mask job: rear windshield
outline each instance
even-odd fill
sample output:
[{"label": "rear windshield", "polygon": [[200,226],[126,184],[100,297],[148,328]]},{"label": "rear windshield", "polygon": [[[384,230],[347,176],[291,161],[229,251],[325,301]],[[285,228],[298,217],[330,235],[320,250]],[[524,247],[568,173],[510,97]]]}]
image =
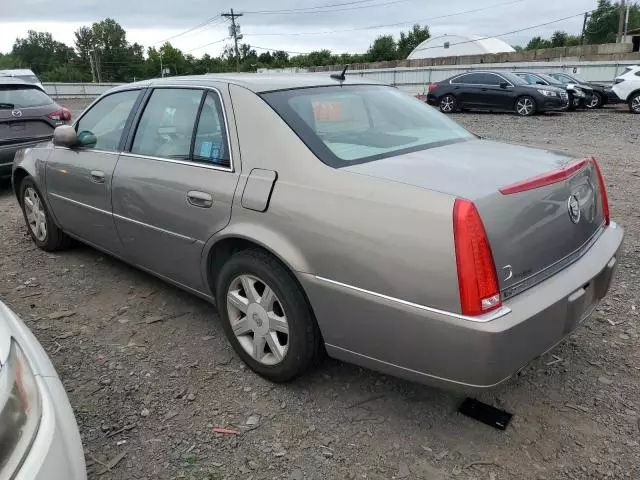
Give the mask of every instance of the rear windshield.
[{"label": "rear windshield", "polygon": [[393,88],[384,86],[333,86],[270,92],[262,95],[265,100],[285,121],[321,161],[335,168],[394,156],[447,144],[468,140],[474,136],[436,110],[422,102]]},{"label": "rear windshield", "polygon": [[13,78],[17,78],[30,83],[34,83],[35,84],[40,83],[39,79],[34,75],[17,75]]},{"label": "rear windshield", "polygon": [[37,87],[0,85],[0,104],[8,108],[25,108],[42,106],[52,104],[53,102],[49,96]]}]

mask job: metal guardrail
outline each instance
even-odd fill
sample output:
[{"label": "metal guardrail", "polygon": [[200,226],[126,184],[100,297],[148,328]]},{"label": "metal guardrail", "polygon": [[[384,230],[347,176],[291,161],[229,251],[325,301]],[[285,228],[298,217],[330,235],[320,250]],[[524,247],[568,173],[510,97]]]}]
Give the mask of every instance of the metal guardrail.
[{"label": "metal guardrail", "polygon": [[47,94],[54,98],[93,98],[101,95],[115,86],[122,85],[121,83],[43,83],[43,86]]}]

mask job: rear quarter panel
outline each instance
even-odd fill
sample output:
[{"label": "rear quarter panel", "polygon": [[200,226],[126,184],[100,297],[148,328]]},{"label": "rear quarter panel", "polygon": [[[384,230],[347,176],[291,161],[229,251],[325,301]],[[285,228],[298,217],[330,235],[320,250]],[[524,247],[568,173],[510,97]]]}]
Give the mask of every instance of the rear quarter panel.
[{"label": "rear quarter panel", "polygon": [[[231,224],[217,238],[236,236],[250,239],[264,246],[282,259],[296,273],[307,273],[404,300],[446,310],[459,311],[459,303],[452,228],[452,213],[454,197],[408,185],[332,168],[322,163],[259,96],[241,87],[230,85],[242,161],[242,173],[234,202]],[[243,208],[240,199],[248,174],[254,168],[276,170],[278,176],[267,212],[261,213]]]}]

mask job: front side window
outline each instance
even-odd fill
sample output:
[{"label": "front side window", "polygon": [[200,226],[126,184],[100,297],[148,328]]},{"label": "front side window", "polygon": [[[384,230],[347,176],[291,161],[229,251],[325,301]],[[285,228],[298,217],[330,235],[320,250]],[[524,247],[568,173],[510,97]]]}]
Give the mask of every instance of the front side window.
[{"label": "front side window", "polygon": [[198,121],[194,143],[193,157],[193,161],[207,163],[227,167],[231,166],[230,154],[225,124],[224,120],[223,107],[220,102],[220,98],[216,93],[208,92],[202,107]]},{"label": "front side window", "polygon": [[43,106],[52,104],[53,102],[51,98],[45,93],[37,87],[9,85],[0,85],[0,102],[3,106],[2,108],[13,108],[17,109]]},{"label": "front side window", "polygon": [[394,88],[382,86],[334,86],[326,87],[298,89],[265,93],[261,96],[275,110],[321,161],[336,168],[426,149],[446,144],[469,140],[474,136],[436,110]]},{"label": "front side window", "polygon": [[478,84],[485,85],[494,86],[498,86],[502,83],[507,81],[506,80],[497,75],[489,73],[484,73],[486,74],[481,74],[479,79]]},{"label": "front side window", "polygon": [[79,143],[83,146],[105,151],[117,151],[122,137],[127,120],[137,99],[140,94],[140,90],[129,90],[111,94],[104,97],[91,107],[80,119],[76,125]]},{"label": "front side window", "polygon": [[171,159],[186,160],[190,159],[191,146],[197,114],[202,99],[203,91],[197,89],[160,88],[154,90],[145,108],[136,131],[131,151],[135,154]]}]

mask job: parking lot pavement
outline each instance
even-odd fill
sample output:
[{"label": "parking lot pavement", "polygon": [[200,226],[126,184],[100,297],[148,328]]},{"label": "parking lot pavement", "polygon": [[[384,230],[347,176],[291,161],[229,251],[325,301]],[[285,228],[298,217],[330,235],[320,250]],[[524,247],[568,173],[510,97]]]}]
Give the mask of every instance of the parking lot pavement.
[{"label": "parking lot pavement", "polygon": [[[327,361],[315,372],[291,384],[277,385],[266,382],[244,368],[227,343],[214,307],[83,245],[53,255],[36,249],[28,238],[18,206],[7,187],[0,191],[0,297],[22,316],[49,353],[67,389],[78,420],[86,452],[90,479],[393,479],[640,479],[640,343],[639,339],[640,193],[640,133],[636,119],[621,109],[519,118],[513,115],[461,114],[453,117],[479,135],[597,156],[605,173],[613,217],[627,229],[624,251],[610,294],[588,321],[560,347],[532,364],[503,387],[480,395],[480,399],[514,413],[511,425],[502,433],[455,413],[462,396],[394,379],[336,361]],[[242,435],[213,433],[215,426],[238,430]],[[124,458],[103,475],[104,465],[123,454]]]}]

